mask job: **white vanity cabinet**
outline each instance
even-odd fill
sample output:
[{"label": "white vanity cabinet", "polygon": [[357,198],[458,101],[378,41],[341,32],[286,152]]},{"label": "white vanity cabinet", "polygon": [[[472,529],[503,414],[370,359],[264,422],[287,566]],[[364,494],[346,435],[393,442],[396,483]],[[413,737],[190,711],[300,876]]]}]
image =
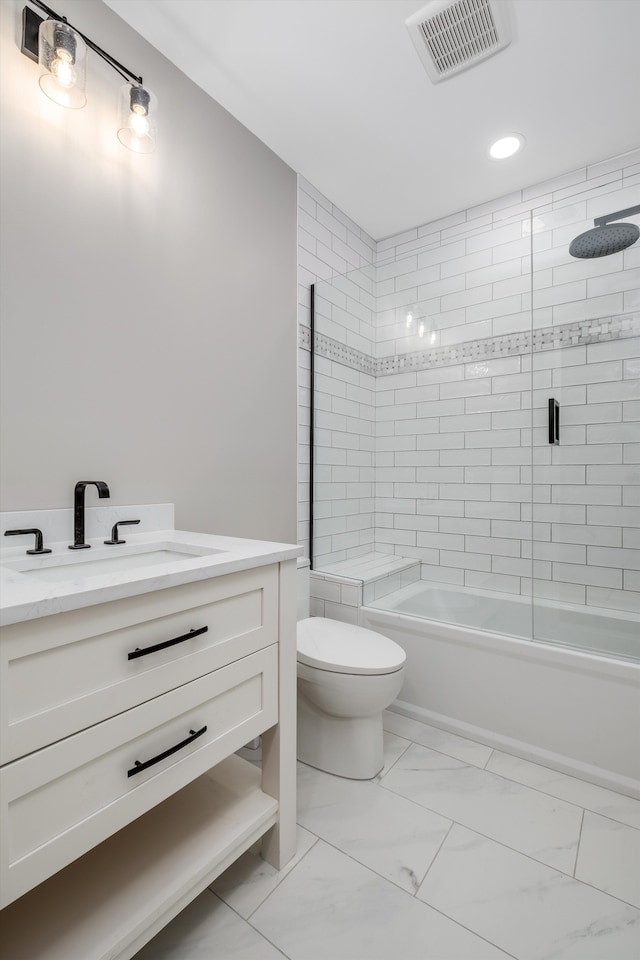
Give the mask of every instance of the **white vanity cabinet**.
[{"label": "white vanity cabinet", "polygon": [[[224,869],[261,836],[265,858],[281,868],[295,851],[295,559],[289,559],[7,625],[0,638],[0,895],[3,955],[14,960],[109,960],[129,958]],[[233,755],[242,745],[263,734],[263,770]]]}]

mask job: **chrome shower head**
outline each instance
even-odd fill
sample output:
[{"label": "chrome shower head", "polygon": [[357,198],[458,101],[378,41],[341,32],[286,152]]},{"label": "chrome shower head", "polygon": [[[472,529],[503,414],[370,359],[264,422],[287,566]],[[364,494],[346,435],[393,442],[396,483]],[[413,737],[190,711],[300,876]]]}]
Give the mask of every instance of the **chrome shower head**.
[{"label": "chrome shower head", "polygon": [[581,234],[572,241],[569,250],[570,255],[577,258],[585,259],[603,257],[622,251],[637,241],[640,236],[640,228],[633,223],[609,223],[625,216],[640,213],[640,205],[596,219],[593,228]]}]

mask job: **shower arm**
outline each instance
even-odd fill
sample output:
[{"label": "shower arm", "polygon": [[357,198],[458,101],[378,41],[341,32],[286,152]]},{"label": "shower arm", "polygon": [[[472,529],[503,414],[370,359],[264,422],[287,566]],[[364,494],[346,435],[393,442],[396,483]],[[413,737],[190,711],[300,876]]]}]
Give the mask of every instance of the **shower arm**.
[{"label": "shower arm", "polygon": [[636,214],[640,214],[640,204],[608,215],[597,218],[594,221],[594,226],[598,227],[603,226],[613,221],[620,220],[627,216],[631,216]]}]

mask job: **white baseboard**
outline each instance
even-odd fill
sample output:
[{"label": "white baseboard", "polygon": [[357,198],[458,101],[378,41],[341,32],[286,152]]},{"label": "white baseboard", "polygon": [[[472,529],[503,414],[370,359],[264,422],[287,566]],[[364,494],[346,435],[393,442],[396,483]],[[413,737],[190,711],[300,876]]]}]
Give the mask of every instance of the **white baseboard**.
[{"label": "white baseboard", "polygon": [[396,700],[388,707],[390,711],[481,743],[532,762],[541,764],[555,770],[635,798],[640,800],[640,781],[616,773],[536,746],[481,727],[440,714],[401,700]]}]

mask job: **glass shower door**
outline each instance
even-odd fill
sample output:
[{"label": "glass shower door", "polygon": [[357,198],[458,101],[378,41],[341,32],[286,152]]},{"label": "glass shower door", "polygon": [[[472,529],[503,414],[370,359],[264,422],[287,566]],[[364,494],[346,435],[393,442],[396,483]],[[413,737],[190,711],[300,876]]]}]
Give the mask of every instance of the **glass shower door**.
[{"label": "glass shower door", "polygon": [[[594,220],[623,211],[640,198],[640,189],[628,185],[622,159],[619,169],[562,191],[533,211],[532,224],[534,239],[532,309],[533,339],[533,488],[536,493],[533,508],[533,638],[619,657],[640,657],[640,243],[585,259],[572,256],[568,250],[573,238],[594,227]],[[640,226],[640,210],[622,219]]]},{"label": "glass shower door", "polygon": [[[361,582],[363,602],[404,614],[527,639],[532,639],[532,444],[531,215],[508,199],[497,201],[493,213],[470,214],[453,227],[434,225],[408,246],[383,250],[375,266],[315,284],[314,379],[313,565],[316,573]],[[328,604],[338,587],[323,585]]]}]

